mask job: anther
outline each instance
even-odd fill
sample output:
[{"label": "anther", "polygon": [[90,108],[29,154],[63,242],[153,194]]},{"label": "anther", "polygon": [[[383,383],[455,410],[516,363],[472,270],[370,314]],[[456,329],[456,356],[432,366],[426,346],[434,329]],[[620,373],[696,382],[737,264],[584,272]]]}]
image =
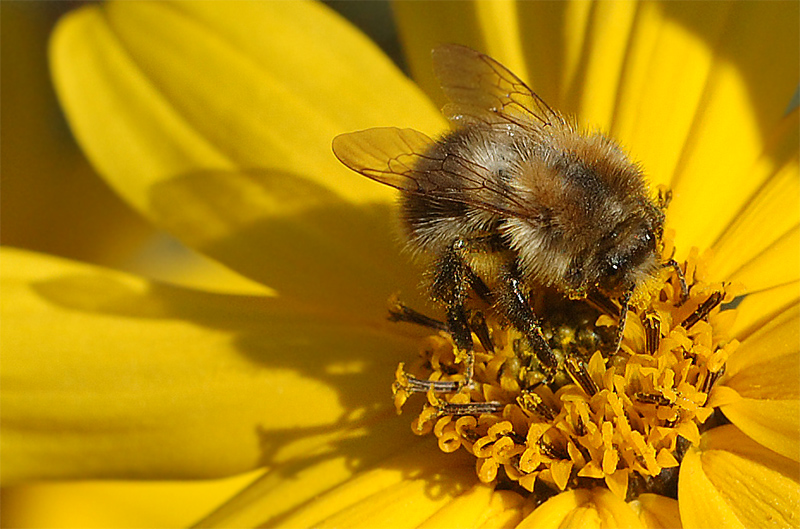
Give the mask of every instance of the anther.
[{"label": "anther", "polygon": [[516,398],[517,404],[525,411],[532,412],[549,421],[551,421],[555,418],[556,412],[551,407],[546,404],[540,396],[535,393],[525,391]]},{"label": "anther", "polygon": [[406,391],[414,393],[425,393],[431,390],[437,393],[453,393],[458,391],[463,387],[463,383],[460,381],[433,381],[421,379],[408,375],[406,375],[406,380],[407,384],[403,387]]},{"label": "anther", "polygon": [[724,374],[725,370],[725,366],[723,364],[722,368],[715,372],[708,372],[704,381],[700,389],[701,392],[708,394],[716,381]]},{"label": "anther", "polygon": [[628,290],[619,298],[620,306],[619,321],[615,335],[615,339],[613,351],[615,353],[619,351],[624,334],[629,308],[629,303],[633,293],[633,290]]},{"label": "anther", "polygon": [[441,331],[447,331],[447,325],[443,322],[429,317],[405,305],[396,298],[393,297],[390,302],[388,319],[393,322],[406,322]]},{"label": "anther", "polygon": [[484,317],[481,312],[476,311],[472,316],[470,320],[470,327],[478,338],[485,351],[493,353],[495,351],[493,343],[490,336],[488,326]]},{"label": "anther", "polygon": [[642,324],[645,330],[645,345],[647,354],[652,355],[656,353],[660,344],[661,334],[661,320],[657,313],[653,312],[649,312],[644,315]]},{"label": "anther", "polygon": [[489,414],[501,412],[506,405],[499,402],[489,401],[491,402],[457,403],[444,403],[437,408],[440,415],[449,415],[456,416]]},{"label": "anther", "polygon": [[720,291],[715,292],[681,323],[682,327],[688,330],[692,327],[699,321],[707,317],[713,309],[717,307],[721,302],[723,298],[723,295]]},{"label": "anther", "polygon": [[544,454],[553,459],[568,459],[568,454],[563,450],[558,448],[554,445],[546,441],[542,438],[537,439],[537,445]]},{"label": "anther", "polygon": [[660,394],[655,393],[637,392],[634,396],[637,401],[645,403],[653,404],[661,406],[669,406],[672,404],[667,398]]},{"label": "anther", "polygon": [[565,363],[566,370],[575,383],[590,397],[594,395],[598,392],[598,387],[587,371],[584,361],[575,359],[574,357],[568,357]]}]

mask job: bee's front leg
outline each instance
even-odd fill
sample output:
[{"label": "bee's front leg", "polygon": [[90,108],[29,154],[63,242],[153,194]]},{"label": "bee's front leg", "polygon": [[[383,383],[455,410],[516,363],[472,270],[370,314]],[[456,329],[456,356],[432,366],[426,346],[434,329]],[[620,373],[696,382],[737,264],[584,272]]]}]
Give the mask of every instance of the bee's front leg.
[{"label": "bee's front leg", "polygon": [[530,346],[536,355],[540,363],[549,376],[553,376],[558,366],[558,360],[545,339],[538,320],[532,310],[526,295],[522,290],[517,265],[512,265],[505,274],[498,298],[498,305],[500,309],[514,327],[526,336]]}]

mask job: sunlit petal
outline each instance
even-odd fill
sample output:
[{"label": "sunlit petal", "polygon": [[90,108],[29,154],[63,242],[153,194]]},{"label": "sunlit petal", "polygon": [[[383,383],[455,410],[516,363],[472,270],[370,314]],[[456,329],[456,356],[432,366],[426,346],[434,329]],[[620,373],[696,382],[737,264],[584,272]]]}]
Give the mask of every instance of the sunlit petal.
[{"label": "sunlit petal", "polygon": [[488,2],[474,1],[444,2],[433,0],[423,0],[416,2],[393,2],[393,8],[409,69],[416,83],[441,107],[447,102],[431,67],[431,51],[437,46],[444,43],[456,43],[466,45],[497,58],[506,66],[519,75],[525,74],[525,65],[520,40],[519,21],[517,17],[518,5],[514,0],[503,0]]},{"label": "sunlit petal", "polygon": [[742,340],[774,319],[776,315],[784,312],[797,305],[800,300],[800,281],[795,281],[766,290],[747,295],[737,308],[737,318],[732,330],[732,335]]},{"label": "sunlit petal", "polygon": [[796,224],[775,240],[759,254],[728,277],[732,281],[740,282],[749,289],[756,290],[768,289],[772,287],[797,281],[800,277],[800,236],[800,224]]},{"label": "sunlit petal", "polygon": [[[800,113],[796,110],[780,121],[767,142],[764,152],[749,170],[752,179],[761,183],[742,206],[740,211],[734,213],[733,220],[712,247],[714,252],[710,273],[716,277],[733,278],[743,282],[750,292],[781,284],[780,280],[788,276],[795,281],[800,273],[800,265],[797,261],[797,246],[784,242],[800,223],[800,160],[797,155],[800,144],[798,121]],[[783,244],[785,255],[779,255],[765,265],[779,267],[784,264],[788,269],[782,274],[776,274],[774,270],[766,273],[749,263],[765,252],[775,252],[770,247],[776,244]],[[792,265],[794,274],[791,278]]]},{"label": "sunlit petal", "polygon": [[[674,196],[668,215],[669,224],[677,229],[676,245],[683,249],[691,244],[703,247],[709,247],[770,175],[763,172],[751,174],[762,153],[774,128],[784,114],[796,89],[800,66],[800,48],[785,43],[798,41],[799,4],[793,3],[773,3],[735,2],[731,3],[701,3],[701,10],[730,10],[720,15],[724,22],[719,34],[706,41],[713,56],[683,149],[674,166],[662,174],[670,175]],[[696,17],[692,29],[703,36],[707,27],[713,28],[706,18]],[[678,3],[662,3],[669,15],[680,18],[683,12]],[[797,215],[799,210],[796,205],[791,211],[779,214]]]},{"label": "sunlit petal", "polygon": [[676,529],[681,527],[680,513],[677,500],[656,494],[642,494],[631,504],[635,509],[639,509],[639,516],[644,526],[649,529]]},{"label": "sunlit petal", "polygon": [[634,509],[608,490],[603,488],[581,489],[564,492],[548,500],[536,509],[516,527],[521,528],[555,529],[560,528],[591,529],[605,527],[620,527],[635,528],[644,527],[642,521],[638,518]]},{"label": "sunlit petal", "polygon": [[800,313],[797,305],[779,315],[757,332],[745,340],[728,361],[726,374],[710,397],[710,405],[717,405],[734,424],[747,435],[764,446],[788,458],[800,461],[800,352]]},{"label": "sunlit petal", "polygon": [[[201,526],[223,527],[249,525],[276,527],[317,527],[321,526],[372,527],[416,526],[435,516],[438,511],[445,509],[465,493],[474,498],[483,498],[486,505],[517,507],[520,502],[499,501],[491,499],[499,494],[481,489],[474,474],[466,471],[474,465],[466,458],[440,452],[436,447],[413,437],[407,427],[397,431],[395,422],[391,427],[383,425],[368,438],[354,439],[349,446],[349,460],[340,453],[330,455],[310,466],[301,462],[297,465],[278,468],[203,522]],[[397,447],[394,457],[382,456],[376,459],[377,447],[391,435],[406,439],[406,447]],[[475,523],[488,513],[476,511]],[[371,449],[359,452],[372,445]]]},{"label": "sunlit petal", "polygon": [[800,513],[800,489],[797,463],[773,452],[756,443],[743,434],[733,424],[713,429],[705,433],[700,448],[690,448],[681,465],[678,499],[683,527],[796,527]]}]

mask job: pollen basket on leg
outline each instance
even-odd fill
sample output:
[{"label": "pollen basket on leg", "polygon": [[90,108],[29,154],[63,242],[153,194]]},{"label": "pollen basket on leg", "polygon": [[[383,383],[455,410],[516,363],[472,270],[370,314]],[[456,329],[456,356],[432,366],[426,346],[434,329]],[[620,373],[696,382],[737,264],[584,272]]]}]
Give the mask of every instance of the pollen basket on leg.
[{"label": "pollen basket on leg", "polygon": [[694,250],[680,267],[665,267],[654,283],[646,286],[646,294],[637,293],[629,309],[624,334],[617,349],[615,331],[619,311],[610,304],[570,300],[546,294],[528,300],[540,319],[542,334],[559,363],[554,375],[538,359],[527,338],[488,308],[473,312],[469,320],[474,342],[471,364],[446,331],[424,338],[417,361],[398,367],[393,388],[398,413],[406,406],[422,407],[411,426],[415,434],[434,434],[442,451],[466,450],[476,458],[476,472],[480,480],[536,497],[537,502],[566,489],[605,487],[627,501],[645,492],[674,495],[678,466],[689,443],[698,444],[701,432],[712,425],[714,410],[706,405],[707,397],[739,342],[727,338],[733,314],[726,306],[738,293],[731,285],[706,281],[704,260]]}]

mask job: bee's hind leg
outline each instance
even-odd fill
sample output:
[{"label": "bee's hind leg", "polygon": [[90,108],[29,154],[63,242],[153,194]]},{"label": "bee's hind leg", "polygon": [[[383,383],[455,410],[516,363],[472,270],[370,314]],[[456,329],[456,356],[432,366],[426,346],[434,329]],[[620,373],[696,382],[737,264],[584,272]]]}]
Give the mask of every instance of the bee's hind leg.
[{"label": "bee's hind leg", "polygon": [[[466,243],[460,239],[452,243],[434,263],[430,273],[431,279],[431,296],[445,307],[446,319],[442,326],[451,336],[465,365],[463,381],[429,381],[407,375],[408,390],[414,392],[425,392],[432,390],[437,393],[453,393],[473,385],[474,367],[474,346],[468,313],[465,305],[469,290],[483,284],[469,267],[464,258]],[[392,319],[409,321],[408,311],[401,308],[390,312]],[[424,322],[429,326],[436,328],[442,323],[433,320]],[[420,319],[415,315],[411,317],[418,324]]]},{"label": "bee's hind leg", "polygon": [[431,291],[433,298],[442,303],[445,307],[447,327],[459,352],[465,356],[465,373],[464,385],[472,385],[474,362],[474,346],[467,311],[465,307],[469,289],[474,279],[475,275],[466,263],[464,256],[466,249],[466,242],[459,238],[445,251],[435,263],[432,275]]}]

